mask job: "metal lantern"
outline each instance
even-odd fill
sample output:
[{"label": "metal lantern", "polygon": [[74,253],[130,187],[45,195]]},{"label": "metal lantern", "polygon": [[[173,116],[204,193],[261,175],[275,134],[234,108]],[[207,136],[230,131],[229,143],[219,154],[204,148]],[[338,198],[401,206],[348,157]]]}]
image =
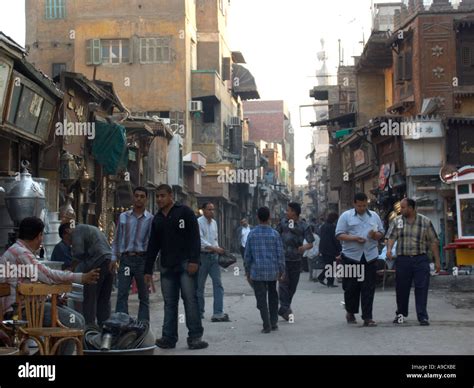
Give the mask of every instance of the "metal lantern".
[{"label": "metal lantern", "polygon": [[79,169],[73,155],[66,151],[62,155],[60,159],[60,179],[66,183],[66,184],[75,182],[79,177]]},{"label": "metal lantern", "polygon": [[27,170],[25,165],[23,165],[25,168],[21,174],[19,180],[8,192],[5,196],[5,201],[8,212],[13,221],[18,224],[25,218],[34,216],[41,217],[43,211],[46,207],[46,198],[44,192],[39,184],[32,179],[32,175]]}]

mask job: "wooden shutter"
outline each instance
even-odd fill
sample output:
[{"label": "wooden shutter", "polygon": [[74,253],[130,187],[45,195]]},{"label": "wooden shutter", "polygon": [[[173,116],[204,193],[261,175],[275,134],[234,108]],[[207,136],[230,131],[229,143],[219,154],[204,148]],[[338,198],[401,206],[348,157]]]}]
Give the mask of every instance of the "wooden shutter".
[{"label": "wooden shutter", "polygon": [[404,78],[404,56],[403,54],[399,54],[397,58],[396,67],[396,83],[400,83],[403,82]]},{"label": "wooden shutter", "polygon": [[222,61],[222,80],[226,81],[231,79],[231,58],[229,57],[224,57]]},{"label": "wooden shutter", "polygon": [[102,57],[101,44],[100,39],[90,39],[92,40],[87,40],[86,45],[86,64],[89,65],[97,65],[102,63]]},{"label": "wooden shutter", "polygon": [[413,66],[412,62],[413,58],[412,51],[408,51],[405,53],[404,60],[404,80],[408,81],[412,80]]}]

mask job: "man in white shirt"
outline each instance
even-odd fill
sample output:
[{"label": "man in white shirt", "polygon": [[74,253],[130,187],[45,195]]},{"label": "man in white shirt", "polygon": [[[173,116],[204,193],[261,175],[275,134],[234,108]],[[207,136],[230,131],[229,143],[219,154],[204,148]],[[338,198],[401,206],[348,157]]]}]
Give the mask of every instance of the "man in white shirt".
[{"label": "man in white shirt", "polygon": [[245,218],[243,218],[240,223],[240,226],[237,231],[238,244],[239,248],[242,258],[244,257],[245,249],[247,241],[248,235],[250,233],[251,229],[250,225],[248,224],[248,220]]},{"label": "man in white shirt", "polygon": [[223,303],[224,291],[221,279],[221,271],[218,262],[218,255],[225,253],[224,249],[219,247],[218,240],[218,230],[216,221],[214,219],[214,205],[208,202],[203,204],[202,210],[204,215],[198,219],[201,241],[201,263],[198,275],[198,286],[197,291],[199,310],[203,319],[204,317],[205,308],[204,293],[207,276],[210,275],[213,285],[213,294],[214,300],[212,322],[229,322],[229,316],[223,312]]}]

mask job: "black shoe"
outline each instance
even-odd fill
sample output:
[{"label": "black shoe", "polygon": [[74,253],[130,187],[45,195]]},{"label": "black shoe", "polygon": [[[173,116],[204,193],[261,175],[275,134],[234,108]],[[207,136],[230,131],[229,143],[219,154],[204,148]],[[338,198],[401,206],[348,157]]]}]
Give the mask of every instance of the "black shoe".
[{"label": "black shoe", "polygon": [[230,322],[230,318],[229,318],[228,314],[223,314],[225,315],[221,318],[212,318],[211,321],[214,322]]},{"label": "black shoe", "polygon": [[328,285],[324,282],[325,281],[318,278],[319,283],[320,283],[325,286]]},{"label": "black shoe", "polygon": [[176,344],[167,339],[163,337],[161,338],[156,340],[155,345],[162,349],[172,349],[176,347]]},{"label": "black shoe", "polygon": [[285,311],[287,312],[281,313],[281,311],[279,311],[278,315],[280,315],[284,320],[289,321],[290,317],[290,314],[292,314],[292,310],[290,308],[289,310]]},{"label": "black shoe", "polygon": [[197,338],[193,339],[188,339],[187,341],[189,349],[194,350],[204,349],[208,347],[210,345],[206,342],[201,340],[203,339],[200,338]]},{"label": "black shoe", "polygon": [[271,330],[273,331],[277,331],[279,329],[277,324],[273,325],[272,324]]},{"label": "black shoe", "polygon": [[271,333],[271,329],[269,328],[263,328],[261,332],[262,333],[266,333],[264,334]]},{"label": "black shoe", "polygon": [[422,320],[418,323],[420,323],[420,326],[429,326],[430,324],[428,320]]},{"label": "black shoe", "polygon": [[394,324],[396,324],[400,325],[404,324],[404,316],[402,314],[398,314],[393,321]]}]

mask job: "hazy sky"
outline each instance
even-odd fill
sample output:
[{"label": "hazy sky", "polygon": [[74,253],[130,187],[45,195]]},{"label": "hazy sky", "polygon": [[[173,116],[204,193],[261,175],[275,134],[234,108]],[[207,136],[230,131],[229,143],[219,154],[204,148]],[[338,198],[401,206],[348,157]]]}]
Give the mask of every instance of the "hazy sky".
[{"label": "hazy sky", "polygon": [[[300,128],[299,106],[315,102],[309,96],[309,90],[316,84],[315,73],[318,65],[316,55],[320,48],[320,40],[324,37],[330,61],[328,65],[329,73],[336,74],[338,59],[338,39],[342,39],[345,55],[345,64],[352,64],[351,56],[361,54],[363,34],[365,30],[365,40],[369,38],[371,26],[371,0],[231,0],[229,23],[231,49],[242,51],[246,59],[248,68],[256,78],[257,85],[262,99],[284,99],[290,108],[296,139],[295,143],[296,155],[296,184],[304,184],[308,162],[304,157],[311,152],[311,128]],[[0,0],[0,30],[24,46],[25,27],[24,0]],[[105,4],[107,0],[100,0]]]}]

